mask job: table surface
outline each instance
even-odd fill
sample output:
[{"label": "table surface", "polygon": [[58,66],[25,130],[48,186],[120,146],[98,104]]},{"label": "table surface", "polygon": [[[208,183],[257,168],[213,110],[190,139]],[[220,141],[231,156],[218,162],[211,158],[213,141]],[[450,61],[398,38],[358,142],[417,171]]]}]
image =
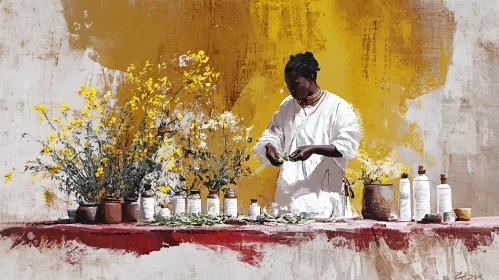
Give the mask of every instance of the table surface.
[{"label": "table surface", "polygon": [[49,247],[63,247],[65,242],[74,240],[79,243],[96,248],[105,248],[113,250],[123,250],[138,256],[185,243],[195,244],[215,249],[221,247],[232,249],[240,253],[240,260],[255,265],[261,257],[260,249],[262,245],[279,246],[293,246],[325,235],[326,241],[334,246],[347,247],[352,250],[361,251],[379,246],[381,238],[391,250],[406,250],[409,245],[409,238],[416,234],[424,234],[432,238],[443,239],[460,239],[470,251],[475,250],[481,246],[488,246],[492,243],[494,235],[499,228],[499,217],[478,217],[466,222],[431,224],[424,224],[412,222],[383,222],[368,220],[360,220],[347,223],[317,223],[273,226],[253,224],[247,225],[221,225],[197,227],[175,227],[127,224],[108,225],[104,224],[91,225],[77,224],[58,224],[54,222],[10,223],[0,223],[0,236],[11,239],[13,243],[11,248],[22,245],[29,245]]}]

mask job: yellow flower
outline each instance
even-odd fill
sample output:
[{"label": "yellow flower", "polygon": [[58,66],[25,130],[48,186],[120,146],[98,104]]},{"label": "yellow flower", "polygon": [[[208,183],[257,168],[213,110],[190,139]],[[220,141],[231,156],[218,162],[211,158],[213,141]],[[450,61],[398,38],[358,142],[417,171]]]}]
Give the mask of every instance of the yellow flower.
[{"label": "yellow flower", "polygon": [[161,186],[160,188],[163,195],[166,195],[169,188],[169,186],[165,185]]},{"label": "yellow flower", "polygon": [[33,173],[31,177],[32,181],[35,181],[36,180],[37,174],[38,173],[34,172]]},{"label": "yellow flower", "polygon": [[52,121],[56,122],[60,124],[62,123],[62,120],[59,118],[54,117],[53,116]]},{"label": "yellow flower", "polygon": [[59,152],[61,156],[63,156],[67,155],[72,156],[73,154],[72,150],[71,150],[67,148],[64,148],[59,151]]},{"label": "yellow flower", "polygon": [[47,106],[44,104],[42,103],[34,107],[33,108],[34,111],[37,111],[43,114],[46,113],[47,109]]},{"label": "yellow flower", "polygon": [[49,173],[52,177],[53,176],[58,172],[61,167],[61,166],[57,164],[55,165],[50,167]]},{"label": "yellow flower", "polygon": [[179,120],[182,120],[183,119],[183,115],[180,113],[178,113],[177,116]]},{"label": "yellow flower", "polygon": [[59,109],[61,112],[65,112],[69,110],[70,108],[69,104],[66,102],[62,103],[59,107]]},{"label": "yellow flower", "polygon": [[51,132],[49,136],[48,141],[49,143],[53,141],[54,139],[55,141],[56,135],[54,132]]},{"label": "yellow flower", "polygon": [[100,165],[96,173],[95,174],[96,177],[99,177],[104,174],[103,167],[101,166]]},{"label": "yellow flower", "polygon": [[51,150],[48,146],[44,146],[43,151],[44,154],[48,154],[52,151]]},{"label": "yellow flower", "polygon": [[173,169],[173,163],[171,162],[169,162],[167,166],[167,167],[169,170]]},{"label": "yellow flower", "polygon": [[12,171],[7,172],[4,176],[5,180],[4,179],[4,183],[5,185],[8,181],[12,180]]}]

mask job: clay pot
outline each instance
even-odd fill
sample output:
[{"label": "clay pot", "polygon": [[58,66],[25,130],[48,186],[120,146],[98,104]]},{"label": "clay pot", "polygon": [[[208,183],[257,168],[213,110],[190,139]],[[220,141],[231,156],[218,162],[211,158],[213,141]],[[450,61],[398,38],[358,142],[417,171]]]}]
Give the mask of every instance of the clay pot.
[{"label": "clay pot", "polygon": [[393,184],[365,184],[363,194],[364,194],[362,202],[362,215],[364,219],[369,219],[381,221],[388,221],[392,214],[392,209],[394,206],[394,191]]},{"label": "clay pot", "polygon": [[95,224],[96,222],[97,210],[97,204],[95,203],[88,203],[90,204],[84,203],[80,203],[79,206],[76,211],[76,221],[77,223],[88,224]]},{"label": "clay pot", "polygon": [[137,222],[139,217],[139,205],[137,200],[127,199],[126,198],[122,206],[122,218],[123,222]]},{"label": "clay pot", "polygon": [[455,208],[454,211],[456,216],[456,220],[459,221],[469,221],[471,218],[471,208]]},{"label": "clay pot", "polygon": [[102,204],[102,223],[109,224],[116,224],[122,222],[122,208],[121,199],[117,198],[105,197],[102,201],[101,206]]}]

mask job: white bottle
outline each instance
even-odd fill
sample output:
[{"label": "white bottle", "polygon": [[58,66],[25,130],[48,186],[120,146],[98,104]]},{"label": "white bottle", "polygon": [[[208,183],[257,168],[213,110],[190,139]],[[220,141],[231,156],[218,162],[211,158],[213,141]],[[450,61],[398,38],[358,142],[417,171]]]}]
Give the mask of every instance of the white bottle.
[{"label": "white bottle", "polygon": [[238,211],[237,204],[237,197],[235,193],[235,190],[231,189],[227,189],[225,190],[224,201],[224,216],[230,217],[233,218],[237,218]]},{"label": "white bottle", "polygon": [[220,215],[220,203],[219,199],[218,192],[217,190],[209,190],[209,193],[207,197],[206,209],[207,209],[206,213],[211,216],[215,216],[215,217]]},{"label": "white bottle", "polygon": [[151,189],[151,185],[147,184],[144,185],[145,190],[141,195],[139,207],[140,216],[140,220],[142,221],[149,222],[153,221],[155,212],[154,206],[155,202],[154,193]]},{"label": "white bottle", "polygon": [[403,173],[400,180],[399,185],[399,221],[408,222],[410,222],[412,218],[412,207],[411,202],[412,198],[411,193],[411,185],[407,173]]},{"label": "white bottle", "polygon": [[191,194],[189,195],[187,199],[188,209],[188,213],[189,215],[196,214],[200,214],[201,212],[201,199],[199,190],[191,190]]},{"label": "white bottle", "polygon": [[425,174],[424,165],[420,165],[418,169],[418,175],[414,178],[413,183],[413,188],[414,210],[414,218],[416,221],[420,221],[424,218],[426,214],[431,214],[430,188],[430,183],[429,179]]},{"label": "white bottle", "polygon": [[437,186],[437,209],[438,213],[442,218],[443,220],[443,216],[445,212],[451,212],[453,211],[452,204],[452,195],[451,188],[447,183],[447,174],[443,173],[439,175],[441,175],[441,184]]},{"label": "white bottle", "polygon": [[186,210],[185,201],[186,203],[185,198],[182,192],[183,191],[176,191],[173,197],[172,198],[172,209],[173,215],[185,215]]},{"label": "white bottle", "polygon": [[261,214],[261,209],[257,202],[257,199],[250,199],[251,203],[248,208],[248,215],[250,218],[257,219]]}]

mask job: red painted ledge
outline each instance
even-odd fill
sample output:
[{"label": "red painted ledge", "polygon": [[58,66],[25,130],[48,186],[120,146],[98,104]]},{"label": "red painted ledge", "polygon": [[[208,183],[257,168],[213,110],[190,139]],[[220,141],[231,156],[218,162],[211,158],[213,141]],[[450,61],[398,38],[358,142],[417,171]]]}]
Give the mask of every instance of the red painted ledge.
[{"label": "red painted ledge", "polygon": [[407,250],[410,237],[415,234],[423,234],[439,240],[448,239],[459,239],[471,251],[476,250],[480,246],[487,247],[492,243],[494,235],[499,230],[499,217],[479,217],[467,222],[457,222],[450,224],[388,223],[366,220],[349,223],[334,223],[330,224],[318,223],[303,225],[269,226],[257,225],[246,225],[242,226],[224,225],[205,227],[176,228],[160,226],[138,226],[134,224],[105,225],[57,224],[52,222],[38,223],[0,223],[0,236],[11,239],[13,243],[11,249],[24,245],[34,246],[40,249],[47,248],[64,248],[67,241],[72,241],[92,247],[120,250],[124,253],[132,253],[138,256],[185,243],[195,244],[214,249],[220,248],[233,250],[240,253],[239,260],[257,266],[264,256],[261,250],[262,245],[281,246],[291,246],[315,239],[320,235],[325,235],[329,243],[336,247],[345,247],[352,250],[361,251],[380,246],[380,240],[384,240],[388,247],[394,250]]}]

